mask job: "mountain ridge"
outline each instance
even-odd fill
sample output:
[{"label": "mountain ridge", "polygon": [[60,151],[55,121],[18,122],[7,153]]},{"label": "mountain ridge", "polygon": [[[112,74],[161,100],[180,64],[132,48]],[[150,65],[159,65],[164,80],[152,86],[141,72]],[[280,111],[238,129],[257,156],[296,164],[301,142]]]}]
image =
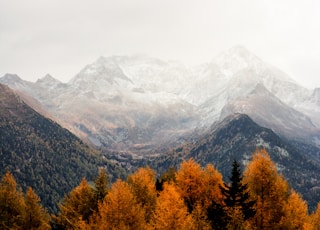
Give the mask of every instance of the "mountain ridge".
[{"label": "mountain ridge", "polygon": [[[244,47],[237,46],[221,54],[206,64],[191,68],[177,62],[166,61],[146,56],[121,56],[101,57],[91,64],[87,65],[67,83],[53,83],[45,86],[38,83],[23,82],[19,85],[0,77],[0,81],[29,94],[37,100],[59,121],[83,139],[92,140],[96,144],[116,149],[132,150],[132,146],[139,145],[155,146],[180,136],[184,133],[200,127],[204,128],[209,126],[216,121],[220,121],[229,114],[235,112],[248,113],[260,124],[271,128],[279,134],[296,139],[315,140],[320,132],[320,107],[317,100],[317,93],[300,86],[286,74],[282,71],[259,58]],[[267,106],[251,105],[250,111],[243,110],[240,103],[249,105],[253,100],[252,92],[260,83],[270,94],[265,96],[266,101],[272,102],[272,109],[278,113],[276,119],[271,116]],[[231,112],[227,113],[227,106]]]}]

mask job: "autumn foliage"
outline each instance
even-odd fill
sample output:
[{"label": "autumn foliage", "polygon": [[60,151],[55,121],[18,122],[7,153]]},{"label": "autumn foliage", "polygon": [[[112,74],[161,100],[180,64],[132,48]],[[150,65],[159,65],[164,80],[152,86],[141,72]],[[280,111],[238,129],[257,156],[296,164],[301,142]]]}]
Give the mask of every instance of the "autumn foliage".
[{"label": "autumn foliage", "polygon": [[25,195],[18,186],[10,173],[4,175],[0,184],[0,229],[93,229],[113,229],[180,230],[241,229],[320,229],[320,202],[316,210],[309,214],[307,204],[300,195],[292,189],[282,175],[278,173],[277,168],[265,149],[254,152],[252,159],[245,167],[242,174],[240,162],[234,161],[232,170],[228,179],[224,181],[219,171],[212,164],[202,167],[192,159],[182,163],[176,172],[172,167],[157,179],[156,172],[148,167],[139,169],[128,177],[126,181],[119,179],[109,187],[106,172],[101,170],[96,180],[90,183],[83,179],[80,184],[69,193],[59,204],[60,209],[59,213],[50,217],[47,212],[40,204],[40,200],[30,187]]},{"label": "autumn foliage", "polygon": [[46,210],[41,207],[39,198],[30,187],[27,191],[25,196],[21,189],[17,184],[12,174],[8,172],[3,177],[0,183],[0,229],[40,229],[42,230],[51,229],[49,223],[50,217]]}]

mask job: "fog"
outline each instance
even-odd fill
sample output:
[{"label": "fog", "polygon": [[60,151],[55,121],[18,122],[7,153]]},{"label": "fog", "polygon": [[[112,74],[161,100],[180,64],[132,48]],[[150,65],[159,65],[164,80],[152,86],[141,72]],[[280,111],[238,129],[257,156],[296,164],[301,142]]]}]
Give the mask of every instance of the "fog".
[{"label": "fog", "polygon": [[262,59],[280,68],[301,84],[309,88],[320,87],[320,1],[313,1],[283,0],[279,1],[267,0],[201,0],[197,1],[181,0],[98,0],[87,1],[81,0],[70,0],[66,1],[58,0],[30,0],[26,1],[10,0],[0,0],[0,77],[6,73],[16,73],[23,79],[34,81],[48,73],[60,80],[66,82],[76,74],[86,65],[96,60],[99,56],[145,54],[161,58],[178,60],[186,64],[194,65],[209,61],[221,52],[239,44],[246,47]]}]

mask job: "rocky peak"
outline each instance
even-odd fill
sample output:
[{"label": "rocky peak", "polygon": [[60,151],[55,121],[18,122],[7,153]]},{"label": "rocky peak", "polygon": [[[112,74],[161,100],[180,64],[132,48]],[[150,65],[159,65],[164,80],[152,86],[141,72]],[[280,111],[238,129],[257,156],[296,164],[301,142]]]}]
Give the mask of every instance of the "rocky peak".
[{"label": "rocky peak", "polygon": [[216,63],[217,63],[226,75],[231,77],[234,74],[240,70],[250,68],[256,69],[257,67],[261,65],[262,61],[261,59],[260,59],[244,47],[242,46],[236,46],[220,54],[217,58],[212,61]]},{"label": "rocky peak", "polygon": [[58,80],[54,78],[49,74],[46,74],[45,76],[41,78],[36,81],[36,84],[44,87],[50,87],[55,86],[59,84],[60,84],[62,83]]},{"label": "rocky peak", "polygon": [[94,62],[84,67],[74,78],[70,80],[69,84],[70,84],[86,88],[86,86],[89,82],[93,82],[98,85],[105,84],[112,85],[116,83],[119,79],[125,80],[129,80],[127,76],[124,73],[118,63],[115,57],[100,57]]},{"label": "rocky peak", "polygon": [[2,77],[0,79],[2,83],[10,85],[11,84],[24,82],[23,81],[17,74],[10,74],[8,73],[6,74]]}]

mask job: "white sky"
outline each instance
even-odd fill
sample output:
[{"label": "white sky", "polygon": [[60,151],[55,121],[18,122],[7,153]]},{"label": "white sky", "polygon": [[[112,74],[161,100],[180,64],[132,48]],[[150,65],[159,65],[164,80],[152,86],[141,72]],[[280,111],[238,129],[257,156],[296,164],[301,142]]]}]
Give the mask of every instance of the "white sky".
[{"label": "white sky", "polygon": [[7,73],[16,73],[23,79],[33,81],[49,73],[54,77],[66,82],[81,70],[86,64],[90,64],[100,56],[106,56],[118,54],[128,55],[142,53],[161,58],[179,60],[187,64],[198,64],[209,61],[221,52],[239,44],[246,47],[262,59],[278,67],[290,75],[300,83],[309,88],[320,87],[320,1],[316,0],[22,0],[0,0],[0,77]]}]

